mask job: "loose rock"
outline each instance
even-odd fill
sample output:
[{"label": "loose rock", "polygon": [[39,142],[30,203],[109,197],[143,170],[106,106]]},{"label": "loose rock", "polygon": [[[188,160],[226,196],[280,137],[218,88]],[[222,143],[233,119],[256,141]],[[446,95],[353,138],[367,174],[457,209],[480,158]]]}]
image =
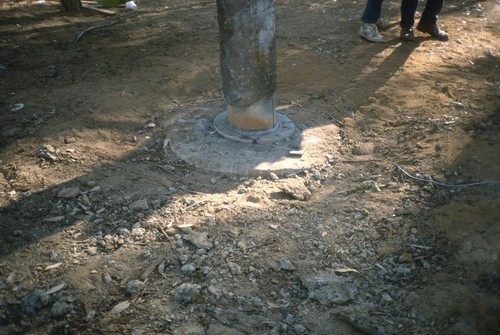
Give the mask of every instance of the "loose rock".
[{"label": "loose rock", "polygon": [[35,315],[36,311],[46,306],[50,303],[50,297],[45,291],[41,290],[37,290],[32,293],[26,296],[21,299],[21,306],[23,313],[30,315]]},{"label": "loose rock", "polygon": [[129,281],[127,285],[127,291],[131,296],[135,296],[136,295],[146,287],[144,286],[146,286],[144,282],[137,280],[131,280],[133,281]]},{"label": "loose rock", "polygon": [[239,265],[233,262],[229,262],[227,263],[230,270],[231,274],[236,275],[238,275],[242,273],[241,269]]},{"label": "loose rock", "polygon": [[193,302],[198,299],[198,298],[200,294],[201,286],[197,284],[185,283],[184,283],[179,286],[178,286],[174,292],[174,299],[178,302],[187,302],[185,303]]},{"label": "loose rock", "polygon": [[69,304],[61,302],[57,301],[59,302],[55,302],[51,309],[51,315],[55,317],[62,316],[72,311],[74,307],[73,306],[72,304]]},{"label": "loose rock", "polygon": [[301,179],[288,179],[281,182],[280,188],[284,193],[289,195],[295,199],[304,201],[310,199],[312,195],[310,191],[307,188],[304,183]]},{"label": "loose rock", "polygon": [[182,266],[181,271],[185,274],[191,274],[196,271],[196,265],[192,263],[189,263]]},{"label": "loose rock", "polygon": [[302,282],[309,292],[309,298],[314,299],[324,305],[342,305],[351,302],[357,294],[357,290],[356,286],[348,281],[348,278],[340,277],[333,270],[332,272],[326,271],[320,271],[313,274],[307,274],[301,277]]},{"label": "loose rock", "polygon": [[129,209],[133,211],[147,210],[150,208],[146,199],[142,199],[134,202],[129,205]]},{"label": "loose rock", "polygon": [[291,263],[291,261],[285,258],[284,258],[279,261],[280,268],[281,270],[292,271],[296,270],[295,266]]},{"label": "loose rock", "polygon": [[208,249],[212,248],[213,245],[211,241],[209,241],[207,232],[195,232],[193,231],[184,237],[186,240],[190,242],[198,248],[204,249]]},{"label": "loose rock", "polygon": [[63,188],[62,190],[60,190],[57,196],[61,198],[74,198],[80,195],[81,192],[78,186],[74,187]]}]

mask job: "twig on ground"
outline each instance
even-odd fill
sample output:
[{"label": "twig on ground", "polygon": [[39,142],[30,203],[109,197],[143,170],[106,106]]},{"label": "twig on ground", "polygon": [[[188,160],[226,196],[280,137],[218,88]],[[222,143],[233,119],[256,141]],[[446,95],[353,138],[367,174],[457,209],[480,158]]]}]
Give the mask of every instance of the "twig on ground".
[{"label": "twig on ground", "polygon": [[342,160],[342,163],[362,163],[373,162],[380,161],[380,159],[364,159],[362,160]]},{"label": "twig on ground", "polygon": [[92,5],[83,3],[83,0],[82,2],[82,6],[87,9],[101,13],[101,14],[113,16],[117,14],[115,11],[99,8],[95,7]]},{"label": "twig on ground", "polygon": [[412,175],[406,171],[400,166],[396,164],[396,168],[400,171],[406,176],[411,179],[423,182],[431,183],[438,186],[445,187],[457,187],[455,188],[464,187],[469,187],[485,185],[500,185],[500,181],[482,181],[470,183],[450,184],[438,182],[431,179],[416,177]]},{"label": "twig on ground", "polygon": [[419,249],[423,249],[428,250],[432,249],[432,247],[430,247],[422,245],[411,244],[410,247]]},{"label": "twig on ground", "polygon": [[77,44],[81,38],[82,38],[84,34],[90,31],[100,29],[111,26],[129,19],[139,15],[143,13],[139,11],[135,12],[122,18],[119,18],[111,22],[101,24],[87,28],[84,30],[77,36],[76,40]]},{"label": "twig on ground", "polygon": [[167,255],[168,254],[164,253],[151,263],[146,269],[141,276],[142,281],[143,280],[146,280],[149,276],[159,265],[162,261],[166,259]]},{"label": "twig on ground", "polygon": [[174,242],[170,236],[168,236],[168,235],[163,228],[164,227],[159,226],[158,227],[160,231],[167,240],[172,244],[174,244]]}]

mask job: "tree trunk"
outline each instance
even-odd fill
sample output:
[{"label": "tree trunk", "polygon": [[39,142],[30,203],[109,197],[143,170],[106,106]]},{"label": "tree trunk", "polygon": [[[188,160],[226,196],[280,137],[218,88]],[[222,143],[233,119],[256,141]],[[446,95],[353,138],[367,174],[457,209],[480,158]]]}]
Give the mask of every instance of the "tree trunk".
[{"label": "tree trunk", "polygon": [[60,0],[62,6],[65,11],[69,11],[74,12],[79,11],[83,8],[81,2],[81,0]]}]

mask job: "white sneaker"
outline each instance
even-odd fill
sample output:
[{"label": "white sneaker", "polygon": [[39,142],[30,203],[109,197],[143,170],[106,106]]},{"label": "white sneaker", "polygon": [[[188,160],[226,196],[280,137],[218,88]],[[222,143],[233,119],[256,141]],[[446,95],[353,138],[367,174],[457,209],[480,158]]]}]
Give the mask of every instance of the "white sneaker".
[{"label": "white sneaker", "polygon": [[388,28],[390,26],[390,22],[388,18],[384,18],[380,17],[375,24],[378,28],[383,30],[384,29]]},{"label": "white sneaker", "polygon": [[373,42],[377,42],[381,43],[385,42],[384,38],[383,37],[379,32],[376,24],[364,23],[363,23],[359,31],[359,35],[369,41]]}]

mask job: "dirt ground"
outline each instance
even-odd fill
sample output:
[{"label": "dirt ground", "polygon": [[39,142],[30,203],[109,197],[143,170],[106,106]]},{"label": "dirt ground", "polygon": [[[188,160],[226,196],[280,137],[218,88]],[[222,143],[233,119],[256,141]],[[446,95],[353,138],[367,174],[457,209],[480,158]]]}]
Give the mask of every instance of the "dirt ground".
[{"label": "dirt ground", "polygon": [[318,150],[324,154],[324,163],[292,174],[237,175],[207,171],[183,162],[164,143],[179,121],[204,104],[223,104],[220,87],[218,30],[215,1],[169,0],[142,0],[135,13],[123,7],[113,8],[117,15],[109,17],[91,10],[73,16],[61,11],[56,2],[0,2],[0,334],[223,334],[500,334],[500,164],[500,1],[447,0],[438,23],[452,36],[449,42],[437,42],[417,32],[415,43],[399,43],[399,1],[386,1],[382,11],[391,23],[383,32],[388,43],[374,45],[357,36],[364,1],[328,0],[277,0],[277,107],[291,119],[300,131],[339,127]]}]

